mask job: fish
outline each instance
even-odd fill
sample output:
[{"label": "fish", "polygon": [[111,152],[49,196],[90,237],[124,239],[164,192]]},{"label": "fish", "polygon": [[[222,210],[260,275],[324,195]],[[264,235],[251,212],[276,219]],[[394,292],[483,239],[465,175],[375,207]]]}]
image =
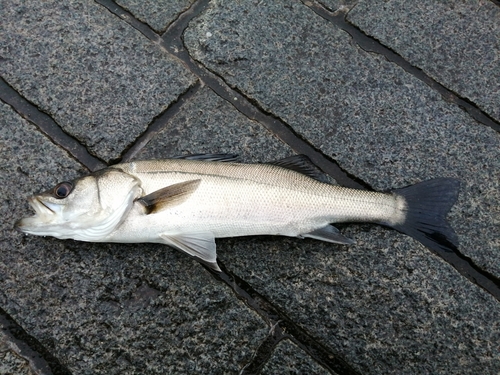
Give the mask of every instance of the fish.
[{"label": "fish", "polygon": [[72,181],[63,181],[53,188],[27,199],[36,214],[18,221],[14,227],[27,234],[91,242],[130,243],[160,243],[181,250],[218,272],[215,238],[264,235],[274,235],[314,239],[342,245],[351,245],[355,241],[343,235],[331,224],[338,223],[369,222],[389,227],[412,237],[431,250],[451,252],[458,250],[458,237],[445,218],[459,195],[460,181],[453,178],[436,178],[387,192],[380,192],[349,188],[328,183],[323,173],[305,155],[296,155],[273,162],[252,164],[240,163],[235,154],[196,154],[171,159],[135,161],[113,165]]}]

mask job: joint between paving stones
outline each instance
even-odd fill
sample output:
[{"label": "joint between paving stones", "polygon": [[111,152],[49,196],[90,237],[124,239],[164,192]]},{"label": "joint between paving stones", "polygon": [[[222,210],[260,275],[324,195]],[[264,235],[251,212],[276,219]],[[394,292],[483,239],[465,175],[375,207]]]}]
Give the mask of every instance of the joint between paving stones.
[{"label": "joint between paving stones", "polygon": [[71,375],[71,373],[57,358],[53,356],[47,348],[36,339],[30,335],[5,311],[0,306],[0,327],[2,327],[2,331],[0,335],[0,344],[6,345],[6,349],[14,351],[19,356],[28,362],[30,369],[37,374],[44,375]]},{"label": "joint between paving stones", "polygon": [[175,115],[181,111],[186,102],[187,102],[201,89],[201,84],[199,80],[197,80],[194,85],[189,86],[186,90],[179,95],[176,100],[171,103],[166,109],[152,119],[152,120],[148,125],[145,131],[136,138],[122,153],[120,157],[112,161],[110,164],[114,164],[120,162],[127,162],[132,160],[147,144],[153,137],[164,129],[164,128]]},{"label": "joint between paving stones", "polygon": [[457,106],[482,125],[489,127],[495,131],[500,132],[500,122],[496,120],[491,116],[480,108],[474,102],[467,98],[463,97],[456,92],[448,88],[430,76],[420,68],[411,64],[406,59],[390,48],[382,43],[377,39],[367,34],[358,27],[347,20],[347,15],[353,8],[347,11],[342,11],[332,12],[320,4],[303,1],[301,2],[319,16],[330,22],[340,29],[349,34],[358,47],[364,51],[370,53],[374,53],[383,57],[388,61],[395,64],[426,84],[440,95],[444,100]]},{"label": "joint between paving stones", "polygon": [[252,357],[252,360],[244,366],[239,375],[246,375],[259,374],[271,357],[278,344],[282,341],[288,337],[283,333],[279,325],[279,321],[273,326],[271,328],[270,333],[257,348]]},{"label": "joint between paving stones", "polygon": [[[282,127],[286,128],[287,131],[292,133],[291,138],[295,137],[300,142],[306,143],[299,147],[307,147],[312,149],[322,157],[328,160],[328,162],[336,165],[340,168],[336,162],[331,160],[328,156],[324,155],[321,151],[317,150],[298,134],[288,125],[280,119],[272,114],[267,112],[254,100],[245,96],[239,89],[229,86],[224,79],[190,56],[183,44],[182,35],[184,29],[182,29],[179,35],[184,51],[176,53],[172,53],[172,47],[169,47],[165,39],[170,30],[178,26],[178,23],[186,21],[185,20],[184,14],[188,12],[194,13],[193,18],[197,15],[195,8],[201,13],[209,1],[204,0],[195,3],[168,26],[165,34],[161,37],[149,28],[149,26],[145,25],[132,16],[127,15],[127,19],[117,13],[111,12],[127,22],[129,17],[132,17],[134,21],[143,25],[145,29],[149,29],[148,33],[154,34],[155,36],[151,35],[151,37],[138,29],[144,35],[153,41],[159,44],[171,54],[172,54],[188,65],[190,71],[196,75],[201,80],[206,83],[207,83],[201,76],[194,71],[189,63],[194,64],[199,64],[201,69],[204,73],[208,72],[217,78],[213,78],[207,75],[207,79],[218,79],[223,82],[223,84],[217,83],[222,89],[223,93],[228,95],[222,95],[208,82],[207,87],[208,86],[219,96],[230,103],[241,113],[253,120],[258,121],[266,127],[271,132],[277,136],[277,131],[275,127],[278,126],[278,130]],[[188,101],[199,89],[201,85],[199,80],[195,85],[191,86],[183,93],[179,95],[178,99],[174,102],[166,109],[152,120],[144,132],[133,141],[129,147],[122,152],[121,160],[130,160],[147,142],[151,138],[164,127],[169,118],[182,109],[183,101]],[[482,112],[474,103],[460,97],[437,82],[433,81],[438,85],[442,86],[446,90],[460,100],[464,101],[473,108],[471,110],[476,111],[483,116],[489,117],[486,113]],[[65,145],[53,139],[50,132],[45,132],[39,125],[35,123],[42,133],[46,134],[52,142],[62,147],[70,153],[72,157],[81,162],[81,156],[78,156],[69,151]],[[228,96],[234,92],[238,93],[238,96],[242,97],[246,102],[242,107],[240,103],[242,101],[234,103],[232,100],[228,100]],[[61,131],[70,137],[82,147],[86,149],[83,145],[57,125],[50,115],[46,114],[35,106],[30,103],[39,112],[44,115],[49,117],[57,126]],[[358,32],[363,33],[366,38],[371,38],[382,47],[387,49],[392,53],[396,53],[384,46],[374,39],[364,33],[355,26],[351,24],[346,20],[344,14],[343,18],[343,22],[358,30]],[[486,272],[483,274],[485,274],[494,285],[496,285],[497,291],[500,290],[499,280]],[[500,132],[500,124],[491,118],[490,119],[493,123],[492,125],[485,124],[483,121],[477,120],[484,125],[489,126],[495,130]],[[114,4],[117,8],[121,8],[112,1],[102,0],[95,0],[100,4],[107,7],[105,4]],[[264,116],[265,120],[264,121],[256,117],[251,117],[247,114],[249,109],[260,116]],[[304,343],[293,336],[290,336],[292,340],[302,347],[304,347]],[[279,342],[285,338],[285,335],[274,341],[272,346],[273,350]],[[19,112],[17,108],[13,107],[16,111],[31,122],[33,123],[33,120],[25,114]],[[186,54],[186,56],[193,61],[186,62],[179,54]],[[261,350],[261,346],[268,340],[272,341],[269,334],[257,351]],[[480,271],[483,271],[473,264],[471,260],[467,258],[467,260],[474,269],[474,266]],[[495,296],[499,300],[498,294],[492,293],[490,289],[487,291]],[[348,178],[356,180],[356,178],[347,174],[347,172],[341,170],[348,175]],[[311,4],[304,2],[305,5],[314,10]],[[255,360],[255,366],[260,366],[261,362]],[[499,5],[499,1],[491,0],[497,5]],[[189,18],[184,27],[186,27],[191,18]],[[463,108],[459,103],[452,101],[454,103]],[[358,42],[358,45],[362,50],[363,48]],[[276,327],[282,329],[281,324]],[[365,51],[378,53],[377,52],[368,50]],[[363,184],[363,181],[356,181],[359,183]],[[420,69],[412,66],[412,68],[420,70]],[[402,57],[396,54],[400,58],[405,61]],[[468,279],[475,279],[472,276]],[[247,368],[254,368],[252,365]],[[85,164],[88,168],[92,170],[89,166]],[[234,278],[229,272],[229,276]],[[99,159],[98,162],[103,163]],[[366,183],[364,187],[368,187]],[[466,108],[464,109],[470,113]],[[131,151],[136,150],[134,153]],[[253,360],[250,364],[254,363]],[[197,8],[198,5],[201,8]],[[386,57],[384,54],[380,54]],[[388,58],[389,61],[393,61]],[[12,106],[11,104],[6,102],[8,104]],[[462,258],[466,258],[463,255]],[[279,320],[276,324],[279,324]],[[349,31],[342,29],[347,32]],[[464,274],[459,271],[462,275]],[[428,78],[432,80],[429,76]],[[280,136],[279,138],[283,140]],[[288,144],[285,140],[284,142]],[[471,115],[472,117],[477,118]],[[236,294],[239,294],[235,291]]]},{"label": "joint between paving stones", "polygon": [[[362,189],[372,189],[367,183],[345,171],[338,163],[314,147],[279,118],[273,114],[265,110],[254,100],[249,98],[236,88],[232,87],[220,76],[189,55],[183,41],[182,35],[191,20],[200,14],[207,6],[210,1],[206,0],[197,2],[179,16],[176,21],[171,23],[164,34],[160,38],[156,32],[112,1],[108,0],[96,0],[102,5],[106,7],[110,12],[124,20],[152,41],[157,43],[178,59],[195,75],[216,94],[229,103],[237,110],[248,118],[258,122],[298,153],[307,155],[320,169],[331,176],[340,184],[347,187]],[[121,15],[127,14],[126,19]],[[131,156],[127,155],[127,161]]]},{"label": "joint between paving stones", "polygon": [[93,171],[100,169],[106,166],[104,162],[96,156],[91,154],[86,147],[76,138],[67,132],[53,119],[51,115],[45,112],[33,103],[24,97],[12,87],[0,76],[0,100],[12,107],[18,114],[31,123],[54,144],[61,147],[67,152],[69,156],[85,166],[88,170]]},{"label": "joint between paving stones", "polygon": [[270,357],[264,355],[262,346],[271,352],[270,345],[274,349],[281,341],[288,338],[304,351],[319,364],[330,371],[345,375],[359,375],[345,360],[326,347],[297,324],[282,311],[266,298],[258,292],[248,283],[227,269],[224,264],[219,261],[219,265],[222,271],[221,273],[216,273],[204,266],[217,280],[226,284],[234,292],[236,296],[263,318],[270,325],[270,333],[256,351],[256,356],[250,363],[245,366],[246,372],[241,373],[248,374],[257,373],[265,364]]}]

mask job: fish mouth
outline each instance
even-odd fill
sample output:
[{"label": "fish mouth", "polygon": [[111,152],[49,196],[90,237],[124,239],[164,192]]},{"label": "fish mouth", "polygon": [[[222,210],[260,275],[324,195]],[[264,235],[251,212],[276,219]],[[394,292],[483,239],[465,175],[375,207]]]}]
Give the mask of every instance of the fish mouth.
[{"label": "fish mouth", "polygon": [[34,216],[41,215],[41,216],[46,215],[55,215],[55,210],[51,209],[49,204],[44,202],[37,197],[35,196],[34,196],[29,198],[29,203],[35,212]]},{"label": "fish mouth", "polygon": [[45,222],[55,215],[57,213],[52,209],[51,209],[48,203],[44,203],[42,200],[35,196],[28,198],[28,202],[35,213],[33,216],[23,218],[15,223],[14,228],[22,232],[30,232],[34,228]]}]

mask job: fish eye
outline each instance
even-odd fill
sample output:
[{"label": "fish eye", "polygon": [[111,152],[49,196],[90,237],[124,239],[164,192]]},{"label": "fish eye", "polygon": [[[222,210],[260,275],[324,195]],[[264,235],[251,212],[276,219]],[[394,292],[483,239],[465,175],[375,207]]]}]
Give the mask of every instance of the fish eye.
[{"label": "fish eye", "polygon": [[64,182],[60,183],[54,188],[53,192],[53,196],[58,199],[62,199],[67,197],[71,192],[73,188],[73,184],[69,182]]}]

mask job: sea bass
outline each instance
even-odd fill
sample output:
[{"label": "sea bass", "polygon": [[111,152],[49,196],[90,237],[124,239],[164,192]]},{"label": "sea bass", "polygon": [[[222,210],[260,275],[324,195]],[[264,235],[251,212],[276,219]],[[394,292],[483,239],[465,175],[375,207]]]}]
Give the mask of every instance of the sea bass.
[{"label": "sea bass", "polygon": [[458,197],[459,181],[449,178],[439,178],[385,193],[346,188],[324,182],[324,177],[307,157],[300,155],[265,164],[245,164],[236,162],[235,155],[213,154],[163,160],[137,161],[114,165],[70,182],[61,182],[52,189],[28,199],[36,214],[18,221],[15,226],[24,233],[93,242],[146,243],[161,243],[182,250],[218,271],[215,238],[258,235],[276,235],[315,239],[340,244],[353,244],[352,240],[344,236],[331,224],[341,222],[371,222],[391,227],[414,238],[431,249],[451,251],[457,248],[457,236],[444,218]]}]

